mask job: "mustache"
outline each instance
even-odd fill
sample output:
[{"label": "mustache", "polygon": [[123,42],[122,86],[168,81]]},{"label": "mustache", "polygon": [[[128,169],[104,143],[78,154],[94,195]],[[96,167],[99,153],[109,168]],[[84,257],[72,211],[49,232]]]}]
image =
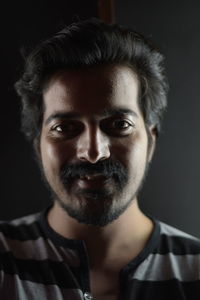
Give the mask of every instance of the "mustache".
[{"label": "mustache", "polygon": [[72,181],[72,180],[80,178],[80,176],[90,175],[98,173],[105,177],[109,178],[113,178],[115,182],[121,185],[124,185],[128,180],[128,173],[125,167],[117,160],[110,159],[106,160],[100,161],[94,164],[88,163],[90,162],[82,162],[71,164],[66,164],[61,167],[60,176],[63,183],[66,183]]}]

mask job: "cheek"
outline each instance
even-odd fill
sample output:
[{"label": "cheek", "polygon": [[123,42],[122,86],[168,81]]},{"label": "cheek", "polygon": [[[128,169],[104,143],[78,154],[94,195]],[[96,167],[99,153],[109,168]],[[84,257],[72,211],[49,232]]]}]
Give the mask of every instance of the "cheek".
[{"label": "cheek", "polygon": [[74,149],[69,145],[63,142],[54,141],[46,139],[45,140],[41,140],[41,157],[44,169],[48,171],[55,171],[60,170],[60,168],[64,163],[68,163],[73,155]]},{"label": "cheek", "polygon": [[115,153],[116,158],[120,160],[128,169],[136,169],[137,165],[139,165],[146,164],[147,152],[147,139],[146,135],[135,134],[134,136],[125,138],[120,141],[117,142],[112,145],[113,149],[112,153]]}]

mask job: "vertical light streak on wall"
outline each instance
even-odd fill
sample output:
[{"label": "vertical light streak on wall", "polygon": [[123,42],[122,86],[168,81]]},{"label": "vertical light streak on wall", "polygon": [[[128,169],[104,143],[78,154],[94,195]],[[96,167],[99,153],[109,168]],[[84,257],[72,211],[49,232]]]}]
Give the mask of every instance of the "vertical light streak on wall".
[{"label": "vertical light streak on wall", "polygon": [[98,15],[101,20],[107,23],[114,23],[115,21],[115,0],[98,0]]}]

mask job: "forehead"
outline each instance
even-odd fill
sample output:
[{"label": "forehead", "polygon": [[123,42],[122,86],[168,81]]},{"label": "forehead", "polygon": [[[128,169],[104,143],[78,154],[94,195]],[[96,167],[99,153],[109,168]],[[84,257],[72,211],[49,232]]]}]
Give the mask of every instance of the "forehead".
[{"label": "forehead", "polygon": [[82,115],[82,114],[97,115],[108,109],[129,109],[139,112],[138,103],[137,103],[139,83],[136,75],[129,67],[117,65],[110,65],[108,66],[99,66],[86,69],[72,70],[62,70],[53,75],[45,87],[43,92],[44,110],[44,115],[47,117],[53,113],[65,111],[67,112],[71,111]]}]

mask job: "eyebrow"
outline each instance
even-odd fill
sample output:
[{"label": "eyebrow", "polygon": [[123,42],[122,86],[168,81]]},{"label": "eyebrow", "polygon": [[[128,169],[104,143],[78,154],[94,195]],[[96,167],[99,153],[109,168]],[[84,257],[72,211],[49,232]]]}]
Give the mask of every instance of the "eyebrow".
[{"label": "eyebrow", "polygon": [[[134,117],[138,117],[138,114],[135,112],[129,109],[125,108],[113,108],[111,109],[107,109],[103,110],[103,112],[99,115],[102,117],[107,117],[116,115],[128,114],[133,116]],[[45,125],[49,124],[52,120],[57,119],[67,119],[80,118],[81,116],[80,114],[72,112],[58,112],[49,116],[45,122]]]},{"label": "eyebrow", "polygon": [[45,125],[49,124],[52,120],[57,119],[65,119],[80,118],[80,114],[75,113],[71,112],[58,112],[56,113],[51,115],[46,119],[45,124]]},{"label": "eyebrow", "polygon": [[101,116],[107,116],[116,115],[127,114],[131,115],[135,117],[138,117],[138,115],[135,111],[125,108],[110,108],[112,109],[107,109],[103,110],[103,114],[102,112]]}]

